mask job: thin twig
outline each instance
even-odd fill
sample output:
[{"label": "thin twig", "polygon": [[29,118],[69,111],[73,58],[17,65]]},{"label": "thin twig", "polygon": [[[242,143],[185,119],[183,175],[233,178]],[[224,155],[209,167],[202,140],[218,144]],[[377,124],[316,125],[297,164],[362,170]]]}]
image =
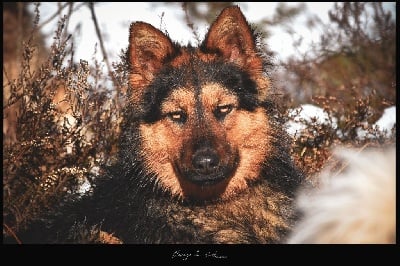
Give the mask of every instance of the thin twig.
[{"label": "thin twig", "polygon": [[197,42],[200,43],[200,38],[197,31],[194,28],[194,24],[191,20],[189,16],[188,11],[187,3],[185,2],[183,3],[182,4],[182,9],[184,10],[185,14],[185,18],[187,26],[190,28]]},{"label": "thin twig", "polygon": [[[50,17],[45,21],[40,24],[37,29],[39,30],[54,19],[55,18],[56,18],[65,7],[71,3],[69,2],[68,2],[63,5]],[[87,3],[85,2],[82,3],[76,6],[73,10],[74,11],[75,11],[81,7],[83,5]]]},{"label": "thin twig", "polygon": [[104,59],[104,60],[109,71],[109,74],[111,77],[115,86],[118,86],[118,84],[117,80],[114,75],[112,71],[111,65],[108,58],[107,54],[99,27],[94,9],[94,4],[93,2],[89,2],[89,8],[91,12],[92,17],[97,35],[100,43],[100,45]]},{"label": "thin twig", "polygon": [[10,234],[12,235],[18,244],[22,244],[22,243],[13,231],[9,226],[6,225],[8,224],[3,223],[3,225],[9,233]]},{"label": "thin twig", "polygon": [[73,2],[69,2],[69,6],[67,18],[68,18],[65,23],[64,34],[63,39],[66,39],[68,35],[68,28],[70,20],[73,10],[74,3]]}]

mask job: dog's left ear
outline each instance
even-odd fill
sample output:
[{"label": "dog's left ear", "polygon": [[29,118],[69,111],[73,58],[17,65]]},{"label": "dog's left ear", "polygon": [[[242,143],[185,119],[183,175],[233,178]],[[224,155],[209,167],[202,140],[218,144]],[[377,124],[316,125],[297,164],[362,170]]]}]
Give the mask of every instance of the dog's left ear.
[{"label": "dog's left ear", "polygon": [[257,50],[255,37],[252,30],[238,6],[233,6],[224,9],[213,24],[212,24],[202,45],[204,49],[211,52],[215,52],[221,56],[224,61],[234,63],[244,70],[248,72],[258,85],[259,93],[259,99],[261,100],[265,98],[269,85],[269,79],[263,76],[263,60]]}]

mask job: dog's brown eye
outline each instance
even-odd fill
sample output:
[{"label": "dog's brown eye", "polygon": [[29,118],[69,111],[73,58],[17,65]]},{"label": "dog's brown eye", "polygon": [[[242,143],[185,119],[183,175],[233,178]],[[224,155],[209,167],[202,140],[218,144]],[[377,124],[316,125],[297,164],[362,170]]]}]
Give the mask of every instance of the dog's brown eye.
[{"label": "dog's brown eye", "polygon": [[224,118],[228,114],[232,111],[233,107],[233,106],[229,104],[227,105],[223,105],[217,106],[217,107],[214,112],[215,117],[220,120]]},{"label": "dog's brown eye", "polygon": [[186,112],[180,111],[175,111],[177,112],[172,112],[167,114],[168,117],[173,121],[177,123],[182,124],[186,122],[187,117],[185,113]]}]

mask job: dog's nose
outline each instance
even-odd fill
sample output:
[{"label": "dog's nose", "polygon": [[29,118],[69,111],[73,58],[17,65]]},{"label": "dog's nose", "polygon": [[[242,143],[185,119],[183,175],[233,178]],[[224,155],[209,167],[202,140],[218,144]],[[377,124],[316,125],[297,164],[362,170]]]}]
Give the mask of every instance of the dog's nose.
[{"label": "dog's nose", "polygon": [[199,173],[204,175],[208,175],[213,173],[214,172],[215,172],[219,165],[220,160],[219,159],[218,155],[214,152],[209,150],[205,151],[201,151],[197,152],[193,158],[192,163],[195,170]]}]

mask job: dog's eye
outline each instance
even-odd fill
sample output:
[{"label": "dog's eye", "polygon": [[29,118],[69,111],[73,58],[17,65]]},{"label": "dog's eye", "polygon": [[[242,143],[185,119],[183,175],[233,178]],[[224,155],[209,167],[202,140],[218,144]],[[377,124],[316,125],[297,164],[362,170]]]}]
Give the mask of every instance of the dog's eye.
[{"label": "dog's eye", "polygon": [[181,111],[177,111],[175,112],[171,112],[166,115],[173,121],[177,123],[182,124],[186,122],[187,117],[185,112]]},{"label": "dog's eye", "polygon": [[228,114],[232,111],[233,107],[231,104],[227,104],[229,105],[223,105],[217,106],[215,110],[214,109],[214,114],[216,118],[220,120],[224,118]]}]

